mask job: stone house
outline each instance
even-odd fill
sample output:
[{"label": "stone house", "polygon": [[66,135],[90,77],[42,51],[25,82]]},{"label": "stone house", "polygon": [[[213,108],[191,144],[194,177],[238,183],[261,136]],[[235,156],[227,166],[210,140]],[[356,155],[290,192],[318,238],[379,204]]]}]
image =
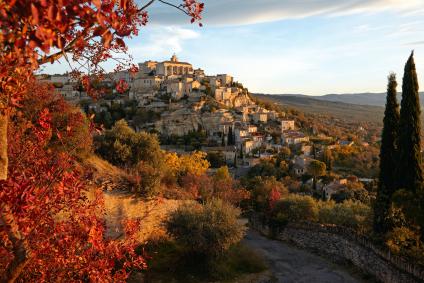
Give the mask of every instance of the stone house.
[{"label": "stone house", "polygon": [[332,195],[342,190],[347,188],[347,179],[339,179],[341,180],[336,180],[328,184],[323,186],[322,191],[322,192],[324,199],[329,200],[330,200]]},{"label": "stone house", "polygon": [[295,131],[285,131],[281,136],[282,141],[284,144],[291,145],[299,144],[303,142],[308,142],[310,138],[301,132]]},{"label": "stone house", "polygon": [[283,132],[291,130],[295,130],[295,121],[293,120],[282,120],[281,123],[281,128],[282,132]]},{"label": "stone house", "polygon": [[257,123],[259,122],[266,123],[268,121],[268,117],[267,113],[262,112],[259,112],[251,114],[253,121]]}]

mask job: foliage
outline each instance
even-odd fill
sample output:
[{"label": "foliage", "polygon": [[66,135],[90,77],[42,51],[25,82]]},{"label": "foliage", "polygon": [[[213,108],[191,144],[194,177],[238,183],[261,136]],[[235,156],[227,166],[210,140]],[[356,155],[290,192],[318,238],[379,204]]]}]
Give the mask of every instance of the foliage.
[{"label": "foliage", "polygon": [[399,125],[399,129],[401,129],[399,136],[399,177],[399,188],[403,188],[413,192],[422,188],[420,188],[423,178],[421,164],[421,155],[420,151],[421,147],[421,143],[420,106],[418,90],[418,80],[414,61],[413,52],[412,52],[405,66],[402,88],[402,95],[400,115]]},{"label": "foliage", "polygon": [[322,162],[317,160],[313,160],[308,164],[307,169],[308,173],[313,177],[313,189],[316,190],[317,178],[325,174],[326,172],[326,167],[325,163]]},{"label": "foliage", "polygon": [[142,161],[140,161],[135,167],[132,171],[131,178],[131,183],[132,190],[138,194],[148,197],[152,197],[157,196],[160,192],[161,187],[162,173],[159,169],[155,168],[147,163]]},{"label": "foliage", "polygon": [[189,205],[180,208],[172,214],[166,224],[167,230],[184,249],[189,254],[201,255],[207,258],[213,258],[223,254],[233,245],[239,242],[243,237],[246,228],[237,221],[240,215],[240,211],[236,208],[228,204],[221,200],[212,200],[203,205]]},{"label": "foliage", "polygon": [[[95,95],[91,81],[103,78],[101,63],[110,58],[112,54],[121,53],[127,50],[123,39],[137,34],[139,26],[147,23],[147,9],[154,1],[140,7],[132,0],[115,1],[83,0],[61,1],[37,0],[29,1],[3,1],[0,6],[0,151],[0,212],[2,245],[0,249],[1,256],[2,282],[13,282],[18,279],[24,282],[33,281],[90,281],[117,282],[125,281],[129,267],[144,267],[144,261],[133,253],[133,245],[130,240],[123,242],[108,241],[104,239],[103,221],[95,216],[95,212],[101,203],[86,203],[83,193],[83,184],[71,156],[63,152],[53,152],[49,145],[53,137],[63,141],[63,135],[52,126],[52,115],[47,107],[39,111],[33,120],[24,124],[8,126],[9,115],[14,120],[17,108],[28,91],[29,83],[34,81],[34,73],[42,64],[53,63],[62,57],[71,65],[69,58],[79,63],[72,73],[90,94]],[[194,0],[185,0],[180,8],[195,21],[199,19],[204,5]],[[128,236],[136,229],[136,224],[128,221]],[[117,84],[117,91],[124,91],[123,81]],[[128,62],[124,60],[117,66],[118,70]],[[8,144],[8,138],[13,139],[13,143]],[[8,169],[8,156],[11,160]],[[80,67],[87,73],[82,74]]]},{"label": "foliage", "polygon": [[198,176],[205,174],[208,169],[210,165],[206,159],[206,153],[199,151],[194,151],[192,153],[180,156],[175,153],[171,153],[169,152],[165,154],[165,160],[166,170],[168,170],[168,173],[178,179],[184,176],[189,174],[193,175]]},{"label": "foliage", "polygon": [[335,224],[341,226],[349,227],[361,232],[366,232],[370,231],[372,223],[372,210],[370,206],[357,201],[348,200],[341,203],[334,203],[333,201],[325,202],[319,202],[318,206],[319,210],[318,219],[320,223],[329,224]]},{"label": "foliage", "polygon": [[346,188],[340,190],[333,194],[332,193],[331,199],[337,202],[338,203],[342,202],[346,200],[354,200],[359,201],[366,204],[371,204],[375,199],[375,193],[369,191],[363,187],[362,183],[358,182],[348,182]]},{"label": "foliage", "polygon": [[194,199],[198,199],[199,201],[206,202],[216,199],[221,199],[234,205],[240,205],[242,201],[248,199],[250,196],[249,192],[241,186],[239,182],[234,180],[229,174],[227,166],[218,169],[219,171],[215,175],[211,177],[205,174],[201,175],[188,174],[182,178],[181,182],[182,184],[182,188],[190,193]]},{"label": "foliage", "polygon": [[218,151],[216,152],[208,152],[207,155],[207,159],[210,163],[212,168],[218,168],[225,165],[225,159],[223,154],[222,151]]},{"label": "foliage", "polygon": [[227,166],[223,166],[219,168],[218,168],[215,173],[214,177],[214,181],[219,182],[224,181],[224,182],[228,181],[232,178],[229,172],[229,170]]},{"label": "foliage", "polygon": [[279,179],[288,175],[287,169],[289,169],[285,166],[280,166],[282,161],[281,162],[277,164],[275,160],[260,160],[262,161],[258,164],[249,169],[248,173],[248,177],[252,178],[256,176],[266,176],[270,177],[273,176],[278,179]]},{"label": "foliage", "polygon": [[333,167],[334,171],[340,174],[345,173],[352,174],[357,176],[373,178],[378,176],[379,157],[378,159],[379,149],[375,146],[370,146],[366,147],[358,146],[342,146],[333,150],[332,152],[334,159]]},{"label": "foliage", "polygon": [[9,133],[14,142],[9,144],[10,174],[6,181],[0,181],[1,230],[0,235],[4,244],[0,248],[0,269],[2,274],[1,281],[42,281],[51,282],[60,279],[64,281],[96,281],[100,278],[107,282],[124,282],[131,267],[142,268],[146,266],[143,259],[134,253],[135,243],[131,237],[138,226],[136,222],[127,222],[127,232],[125,241],[106,240],[104,233],[105,229],[103,220],[98,215],[102,214],[103,203],[100,192],[93,201],[89,201],[84,197],[87,192],[86,179],[73,157],[63,151],[50,149],[49,145],[54,137],[61,139],[60,132],[52,127],[53,115],[46,107],[39,113],[33,113],[38,119],[26,119],[24,112],[17,112],[12,116]]},{"label": "foliage", "polygon": [[418,80],[414,60],[413,51],[405,66],[402,89],[402,96],[399,127],[399,157],[398,170],[396,176],[399,176],[397,183],[399,191],[395,192],[394,200],[396,205],[401,207],[408,221],[410,226],[419,226],[421,229],[421,238],[424,239],[424,209],[422,204],[424,200],[424,195],[421,147],[421,128],[420,117],[421,113],[420,106],[418,88]]},{"label": "foliage", "polygon": [[137,109],[137,102],[133,100],[122,102],[117,103],[112,100],[110,103],[110,105],[106,103],[100,103],[102,110],[99,112],[95,112],[88,109],[88,107],[85,108],[85,112],[92,115],[93,114],[95,115],[94,120],[98,125],[103,125],[106,129],[110,129],[118,120],[125,119],[127,122],[132,120],[134,125],[142,125],[146,123],[151,123],[156,121],[160,118],[160,114],[155,112],[151,110]]},{"label": "foliage", "polygon": [[111,130],[106,130],[104,134],[96,137],[95,139],[96,145],[96,152],[114,165],[125,166],[133,166],[142,160],[151,166],[158,168],[163,165],[163,155],[156,135],[143,132],[136,133],[128,125],[126,121],[120,120],[113,126]]},{"label": "foliage", "polygon": [[283,215],[286,220],[293,222],[310,221],[312,222],[318,220],[318,206],[316,201],[312,197],[308,196],[304,196],[293,194],[291,194],[286,197],[276,202],[274,209],[272,211],[272,215]]},{"label": "foliage", "polygon": [[396,227],[388,233],[385,240],[386,244],[393,253],[418,259],[422,262],[424,259],[424,248],[422,243],[420,240],[420,236],[417,232],[410,229],[406,227]]},{"label": "foliage", "polygon": [[43,109],[48,109],[51,115],[51,126],[58,133],[49,140],[49,148],[59,151],[67,152],[71,155],[77,157],[86,157],[92,150],[92,144],[91,121],[77,108],[71,105],[64,100],[62,96],[56,94],[52,88],[46,84],[38,83],[33,83],[28,86],[28,93],[33,94],[25,96],[21,102],[22,106],[20,112],[23,116],[15,118],[19,119],[23,118],[35,123],[38,115]]},{"label": "foliage", "polygon": [[278,181],[277,181],[275,177],[266,177],[256,176],[249,181],[246,185],[249,191],[251,196],[250,198],[253,208],[257,211],[263,212],[268,210],[269,206],[272,201],[272,197],[278,192],[279,196],[284,196],[288,194],[288,191],[284,184]]},{"label": "foliage", "polygon": [[240,243],[232,246],[224,256],[212,260],[194,256],[185,256],[182,252],[182,248],[172,241],[163,241],[150,244],[147,248],[147,252],[155,252],[157,255],[148,261],[149,268],[146,272],[146,277],[155,282],[177,282],[192,283],[199,282],[232,281],[238,277],[247,274],[263,272],[267,268],[261,255],[260,255],[245,245]]}]

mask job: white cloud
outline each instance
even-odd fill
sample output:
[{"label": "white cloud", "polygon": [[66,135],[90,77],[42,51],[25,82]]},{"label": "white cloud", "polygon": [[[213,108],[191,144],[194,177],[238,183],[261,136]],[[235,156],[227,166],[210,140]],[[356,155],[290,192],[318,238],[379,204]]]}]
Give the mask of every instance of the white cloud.
[{"label": "white cloud", "polygon": [[[298,18],[304,18],[309,16],[320,15],[337,16],[355,13],[370,13],[384,11],[395,11],[401,13],[409,13],[424,9],[424,4],[422,0],[302,0],[202,0],[205,4],[205,9],[203,22],[207,25],[240,25],[274,21],[278,20]],[[165,6],[158,3],[150,11],[151,24],[183,24],[188,22],[187,17],[170,7]],[[181,0],[175,0],[177,3]]]},{"label": "white cloud", "polygon": [[173,53],[178,53],[182,51],[184,42],[197,38],[201,35],[197,32],[192,30],[174,26],[168,27],[153,27],[148,30],[148,37],[141,37],[141,42],[138,44],[134,42],[129,44],[129,52],[134,58],[136,62],[142,59],[158,57],[167,57]]}]

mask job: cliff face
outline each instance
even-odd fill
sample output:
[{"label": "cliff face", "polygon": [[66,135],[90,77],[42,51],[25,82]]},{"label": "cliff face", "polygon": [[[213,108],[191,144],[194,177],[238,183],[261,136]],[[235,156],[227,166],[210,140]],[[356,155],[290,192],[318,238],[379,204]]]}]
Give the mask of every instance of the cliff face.
[{"label": "cliff face", "polygon": [[160,120],[155,123],[155,127],[160,133],[168,135],[173,135],[182,136],[192,131],[196,131],[202,123],[198,112],[190,109],[182,109],[174,111],[163,113]]},{"label": "cliff face", "polygon": [[161,134],[182,136],[192,131],[198,131],[199,126],[207,132],[211,133],[220,131],[220,124],[228,122],[233,122],[235,117],[227,110],[222,109],[214,112],[207,112],[203,113],[190,109],[181,109],[175,111],[163,113],[160,120],[155,123],[155,127]]},{"label": "cliff face", "polygon": [[252,105],[253,103],[250,99],[246,94],[242,94],[235,96],[232,102],[232,106],[235,107],[239,107]]},{"label": "cliff face", "polygon": [[[209,133],[223,132],[223,124],[235,122],[233,121],[237,119],[235,112],[225,108],[234,108],[253,105],[254,104],[246,94],[239,93],[239,94],[232,96],[225,104],[217,101],[211,97],[204,97],[188,98],[187,100],[175,102],[169,105],[168,110],[161,114],[161,119],[155,123],[155,129],[161,133],[161,134],[182,136],[193,131],[197,131],[199,127]],[[211,112],[210,113],[211,105],[218,109]],[[209,106],[205,112],[203,108],[207,103]]]}]

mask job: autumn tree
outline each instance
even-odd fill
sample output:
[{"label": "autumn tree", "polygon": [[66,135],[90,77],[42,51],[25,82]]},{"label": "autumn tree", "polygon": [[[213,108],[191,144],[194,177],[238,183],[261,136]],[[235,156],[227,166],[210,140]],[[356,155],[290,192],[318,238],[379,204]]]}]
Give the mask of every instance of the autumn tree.
[{"label": "autumn tree", "polygon": [[[8,0],[0,2],[0,181],[0,234],[2,241],[0,252],[2,282],[13,282],[19,279],[24,282],[31,280],[76,282],[89,281],[121,282],[125,280],[131,267],[143,267],[143,263],[134,252],[131,242],[105,242],[103,221],[91,212],[101,206],[100,202],[90,205],[84,202],[83,185],[72,158],[64,152],[56,154],[48,146],[53,137],[60,139],[64,134],[52,127],[50,111],[47,107],[38,113],[38,118],[22,127],[9,124],[9,118],[19,114],[17,108],[21,107],[22,99],[27,95],[35,95],[28,92],[28,87],[34,80],[34,72],[43,64],[52,63],[62,58],[70,65],[74,77],[80,80],[85,90],[93,96],[99,94],[92,87],[92,80],[101,80],[104,75],[102,63],[111,58],[113,54],[126,52],[125,38],[137,35],[139,27],[148,22],[147,8],[157,1],[151,0],[139,7],[134,0],[110,1],[88,0],[55,1],[49,0]],[[191,17],[193,22],[199,20],[203,5],[194,0],[185,0],[178,6],[165,1],[157,0],[162,3],[176,7]],[[127,67],[136,72],[129,60],[118,60],[117,70]],[[122,92],[126,86],[123,82],[117,82],[117,90]],[[135,225],[128,225],[128,236],[134,231]],[[15,141],[8,146],[8,137]],[[10,166],[8,179],[8,166],[10,157]]]},{"label": "autumn tree", "polygon": [[392,73],[389,75],[388,80],[386,104],[385,113],[383,121],[384,126],[383,127],[380,154],[380,166],[379,185],[377,193],[377,198],[374,207],[374,231],[378,233],[386,233],[390,229],[388,221],[392,202],[392,194],[396,191],[399,178],[397,174],[398,156],[399,114],[399,105],[397,101],[397,86],[396,75]]},{"label": "autumn tree", "polygon": [[308,164],[307,168],[307,172],[311,175],[313,176],[313,186],[314,190],[316,190],[317,178],[321,176],[325,175],[326,171],[326,167],[325,163],[322,162],[317,160],[313,160]]},{"label": "autumn tree", "polygon": [[[33,72],[46,63],[52,63],[62,58],[70,65],[73,75],[81,80],[83,86],[90,93],[95,94],[90,84],[94,80],[101,79],[104,75],[102,63],[109,59],[118,60],[117,71],[126,66],[130,67],[131,58],[118,59],[111,54],[126,53],[127,49],[124,39],[138,34],[139,27],[146,24],[148,20],[147,8],[157,0],[151,0],[140,6],[133,0],[108,1],[96,0],[79,0],[63,1],[41,0],[7,0],[0,3],[0,109],[0,180],[7,178],[7,132],[8,116],[12,108],[19,106],[19,102],[26,91],[26,85],[33,77]],[[204,5],[194,0],[184,0],[179,6],[166,1],[158,0],[157,2],[172,6],[184,12],[190,17],[192,22],[199,20]],[[117,84],[119,90],[124,87],[122,82]],[[135,71],[134,65],[131,71]]]},{"label": "autumn tree", "polygon": [[[88,194],[87,177],[71,154],[75,150],[70,147],[57,147],[52,144],[52,140],[63,140],[67,134],[69,125],[62,128],[54,127],[54,109],[44,108],[34,113],[16,110],[11,112],[11,121],[8,133],[13,142],[8,148],[10,159],[10,174],[7,180],[0,181],[0,236],[2,244],[0,248],[0,282],[31,282],[38,281],[51,282],[55,281],[72,282],[83,281],[124,282],[131,268],[145,268],[144,259],[133,252],[136,244],[132,236],[139,225],[130,224],[124,241],[116,241],[112,239],[106,239],[104,221],[100,215],[104,214],[100,191],[92,202],[84,196]],[[43,87],[35,87],[37,92],[42,91],[46,91]]]}]

